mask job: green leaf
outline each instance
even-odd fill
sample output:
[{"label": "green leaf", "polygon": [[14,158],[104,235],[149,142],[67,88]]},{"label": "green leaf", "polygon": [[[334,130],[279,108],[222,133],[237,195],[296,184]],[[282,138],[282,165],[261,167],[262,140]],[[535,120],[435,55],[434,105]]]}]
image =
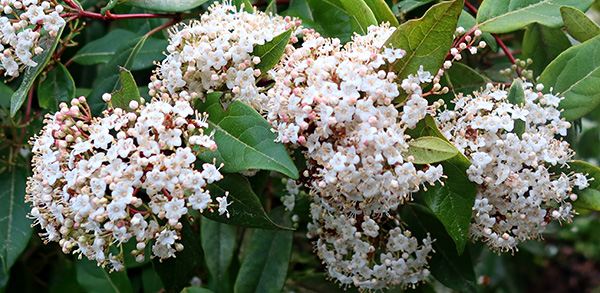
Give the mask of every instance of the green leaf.
[{"label": "green leaf", "polygon": [[119,2],[124,2],[121,0],[109,0],[109,1],[106,6],[101,9],[101,14],[104,15],[105,15],[106,11],[113,9]]},{"label": "green leaf", "polygon": [[211,277],[209,282],[217,285],[219,290],[216,292],[230,292],[232,280],[229,274],[229,268],[231,264],[236,246],[236,228],[233,226],[213,221],[204,217],[201,221],[201,243],[206,255],[212,256],[205,259],[206,264]]},{"label": "green leaf", "polygon": [[[463,27],[466,31],[468,31],[477,24],[475,19],[471,14],[464,10],[462,10],[461,14],[460,14],[457,26],[459,27]],[[498,48],[497,42],[494,38],[490,33],[484,32],[482,35],[483,38],[492,51],[497,52]]]},{"label": "green leaf", "polygon": [[[459,154],[441,163],[443,167],[444,173],[448,178],[443,185],[439,184],[429,187],[423,192],[423,196],[426,203],[443,225],[455,244],[458,253],[462,254],[469,239],[469,228],[472,214],[472,210],[477,192],[477,185],[469,180],[466,174],[467,169],[471,164],[469,160],[463,154]],[[418,124],[416,131],[418,136],[429,135],[434,136],[447,141],[437,126],[434,118],[428,115],[425,119]]]},{"label": "green leaf", "polygon": [[203,262],[203,251],[199,241],[196,235],[197,233],[193,231],[189,222],[183,217],[180,222],[184,225],[181,231],[181,244],[185,247],[182,251],[177,253],[175,258],[170,258],[160,261],[159,258],[154,258],[152,262],[155,270],[162,282],[167,293],[175,292],[179,292],[184,288],[190,284],[190,280],[196,275],[196,270],[202,266]]},{"label": "green leaf", "polygon": [[53,37],[48,34],[40,37],[36,45],[44,50],[42,53],[33,57],[33,61],[39,64],[33,68],[27,67],[23,73],[23,78],[19,87],[14,93],[11,98],[11,107],[10,111],[11,117],[14,117],[16,113],[20,108],[24,102],[29,91],[38,76],[43,70],[50,60],[59,41],[64,28],[63,26],[57,33],[56,37]]},{"label": "green leaf", "polygon": [[138,35],[128,30],[120,29],[116,29],[109,32],[109,33],[98,39],[90,42],[83,46],[75,55],[72,59],[75,62],[82,65],[92,65],[102,63],[108,63],[118,49],[123,43],[136,37]]},{"label": "green leaf", "polygon": [[244,5],[243,10],[249,13],[253,13],[254,12],[252,4],[249,0],[233,0],[233,1],[235,5],[239,10],[241,7],[243,3]]},{"label": "green leaf", "polygon": [[283,227],[276,224],[268,217],[263,208],[258,197],[253,191],[247,179],[238,174],[227,174],[223,179],[207,186],[207,190],[209,190],[214,202],[216,197],[224,196],[229,191],[228,202],[232,203],[227,207],[231,217],[227,217],[225,214],[220,215],[216,212],[205,211],[202,215],[205,217],[215,221],[231,225],[236,225],[246,227],[268,229],[284,229],[291,230],[291,228]]},{"label": "green leaf", "polygon": [[263,74],[272,68],[280,61],[282,56],[289,41],[292,33],[292,28],[274,37],[271,41],[264,44],[255,46],[253,51],[251,55],[260,57],[261,62],[255,65],[255,69],[259,69]]},{"label": "green leaf", "polygon": [[424,136],[408,142],[409,146],[409,150],[402,155],[406,158],[410,156],[414,157],[413,164],[430,164],[446,160],[452,158],[460,152],[454,146],[441,138],[430,136]]},{"label": "green leaf", "polygon": [[[234,291],[239,293],[254,292],[281,292],[286,278],[291,255],[293,235],[293,231],[288,231],[266,230],[258,229],[253,232],[248,253],[243,261],[234,286]],[[271,211],[270,216],[279,223],[287,226],[291,225],[290,214],[285,212],[281,206]]]},{"label": "green leaf", "polygon": [[93,114],[97,115],[105,108],[106,104],[102,99],[102,94],[115,92],[121,88],[120,75],[120,67],[131,68],[137,56],[148,37],[145,35],[126,42],[122,45],[119,48],[111,59],[101,71],[97,79],[93,89],[88,98],[88,102]]},{"label": "green leaf", "polygon": [[511,0],[507,1],[485,0],[480,6],[478,11],[477,20],[480,30],[493,33],[504,33],[514,31],[522,28],[534,22],[550,27],[557,28],[563,26],[560,10],[560,5],[568,5],[585,11],[590,7],[594,0]]},{"label": "green leaf", "polygon": [[109,273],[108,270],[97,266],[97,262],[86,259],[88,258],[84,258],[76,261],[77,281],[88,293],[97,293],[114,292],[125,293],[132,292],[132,288],[126,272],[115,272]]},{"label": "green leaf", "polygon": [[355,31],[356,32],[360,32],[361,30],[359,25],[354,18],[349,16],[340,0],[306,0],[310,8],[310,14],[318,25],[321,31],[317,30],[324,37],[332,37],[339,38],[342,43],[350,41]]},{"label": "green leaf", "polygon": [[585,15],[581,10],[568,6],[561,6],[560,10],[563,21],[568,33],[574,38],[580,42],[584,42],[596,36],[600,35],[600,27]]},{"label": "green leaf", "polygon": [[208,1],[209,0],[126,0],[125,4],[141,8],[152,10],[168,12],[181,12],[185,11],[190,10],[199,6]]},{"label": "green leaf", "polygon": [[565,50],[569,48],[571,44],[568,38],[561,29],[555,28],[551,28],[534,23],[528,26],[523,39],[523,44],[522,59],[532,58],[533,62],[529,68],[534,71],[534,76],[539,76],[547,65],[561,53]]},{"label": "green leaf", "polygon": [[264,12],[267,14],[271,13],[272,15],[276,15],[277,13],[277,5],[276,0],[271,0],[266,8]]},{"label": "green leaf", "polygon": [[399,26],[399,22],[390,8],[384,0],[364,0],[370,9],[373,13],[377,21],[377,23],[388,22],[390,23],[390,26]]},{"label": "green leaf", "polygon": [[14,93],[13,89],[12,89],[4,83],[0,83],[0,108],[3,108],[8,110],[10,106],[10,98]]},{"label": "green leaf", "polygon": [[127,111],[134,111],[129,106],[130,102],[134,100],[140,103],[140,94],[137,86],[133,76],[130,71],[123,67],[119,66],[121,83],[123,87],[118,91],[113,93],[112,96],[111,103],[114,108],[120,108]]},{"label": "green leaf", "polygon": [[454,99],[457,94],[462,93],[467,95],[484,87],[487,82],[485,78],[472,68],[462,63],[454,62],[451,68],[445,71],[440,82],[442,86],[446,86],[451,90],[446,94],[442,95],[443,99],[448,103]]},{"label": "green leaf", "polygon": [[141,292],[160,292],[163,288],[162,282],[152,266],[148,266],[150,267],[145,267],[142,272],[142,281],[143,291]]},{"label": "green leaf", "polygon": [[33,230],[31,226],[32,221],[25,216],[30,210],[30,204],[25,202],[25,196],[27,176],[26,170],[15,167],[13,169],[0,174],[0,186],[2,186],[0,194],[0,260],[3,264],[2,271],[7,273],[27,245]]},{"label": "green leaf", "polygon": [[417,72],[421,64],[426,71],[436,73],[444,61],[447,54],[452,44],[453,38],[457,23],[458,18],[465,0],[456,0],[449,2],[442,2],[431,7],[422,18],[411,20],[402,24],[398,28],[385,43],[385,45],[406,50],[406,55],[392,64],[392,70],[397,73],[400,79],[406,78],[409,74]]},{"label": "green leaf", "polygon": [[569,172],[575,172],[584,174],[588,179],[595,178],[589,181],[589,186],[582,190],[574,187],[573,192],[579,196],[577,200],[573,202],[574,207],[579,208],[597,211],[600,211],[600,168],[598,167],[583,161],[576,160],[569,163]]},{"label": "green leaf", "polygon": [[433,214],[424,206],[417,204],[405,205],[402,211],[402,220],[408,224],[408,229],[412,231],[414,235],[420,238],[425,238],[428,232],[435,240],[432,245],[435,252],[429,262],[429,268],[435,279],[451,289],[464,292],[477,292],[477,286],[475,280],[475,275],[470,255],[467,251],[459,255],[453,241],[446,232],[443,226]]},{"label": "green leaf", "polygon": [[298,171],[283,144],[274,142],[277,135],[271,132],[271,125],[251,107],[237,100],[232,102],[224,113],[219,102],[220,92],[216,92],[207,95],[206,103],[198,102],[196,106],[198,110],[209,114],[208,122],[210,126],[207,133],[215,131],[214,139],[218,146],[217,150],[200,153],[198,157],[206,162],[212,162],[215,157],[218,163],[224,163],[223,172],[237,172],[248,169],[263,169],[277,171],[295,179],[299,176]]},{"label": "green leaf", "polygon": [[75,83],[69,72],[62,63],[56,63],[54,67],[48,71],[44,79],[40,81],[38,88],[37,87],[38,100],[40,107],[44,109],[50,110],[50,112],[56,112],[58,109],[59,102],[68,102],[75,97]]},{"label": "green leaf", "polygon": [[378,22],[370,8],[364,0],[340,0],[347,14],[358,24],[360,29],[359,33],[363,35],[367,33],[367,28],[372,25],[377,25]]},{"label": "green leaf", "polygon": [[[523,105],[525,102],[525,94],[523,89],[523,85],[520,79],[515,79],[511,85],[508,94],[507,98],[510,103],[514,105]],[[514,124],[513,133],[517,134],[520,139],[525,130],[526,125],[524,120],[519,119],[515,119]]]},{"label": "green leaf", "polygon": [[191,286],[193,287],[187,287],[184,289],[183,289],[182,293],[210,293],[214,292],[210,290],[202,287]]},{"label": "green leaf", "polygon": [[565,98],[560,104],[560,108],[564,109],[562,115],[566,120],[571,121],[582,117],[597,107],[600,103],[600,35],[581,44],[572,47],[566,50],[562,53],[553,61],[548,66],[542,73],[538,82],[544,84],[546,92],[552,87],[554,93],[558,93]]}]

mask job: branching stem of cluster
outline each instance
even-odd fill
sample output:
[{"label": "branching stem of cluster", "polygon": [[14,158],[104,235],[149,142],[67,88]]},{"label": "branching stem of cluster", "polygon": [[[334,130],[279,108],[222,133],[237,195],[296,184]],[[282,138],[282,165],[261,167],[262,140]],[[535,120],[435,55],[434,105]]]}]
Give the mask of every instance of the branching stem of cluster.
[{"label": "branching stem of cluster", "polygon": [[81,7],[71,0],[65,0],[66,4],[75,11],[73,12],[67,12],[61,16],[69,16],[71,21],[72,19],[87,18],[98,19],[106,21],[120,20],[124,19],[145,18],[166,18],[181,19],[181,13],[150,13],[128,14],[113,14],[109,11],[106,11],[105,15],[98,13],[91,12],[83,10]]}]

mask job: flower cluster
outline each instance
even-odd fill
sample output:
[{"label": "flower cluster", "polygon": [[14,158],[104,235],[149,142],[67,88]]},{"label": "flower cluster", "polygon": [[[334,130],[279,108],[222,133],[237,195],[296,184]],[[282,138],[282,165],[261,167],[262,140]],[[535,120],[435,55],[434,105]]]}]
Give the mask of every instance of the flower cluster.
[{"label": "flower cluster", "polygon": [[418,73],[400,82],[400,87],[408,96],[400,113],[391,101],[401,95],[396,74],[378,69],[383,65],[404,57],[405,51],[395,48],[380,49],[395,29],[383,25],[370,27],[366,36],[355,35],[351,43],[341,46],[339,39],[326,39],[313,31],[305,30],[303,46],[291,52],[272,72],[275,85],[269,92],[268,119],[278,134],[278,140],[302,148],[309,161],[309,167],[305,172],[314,202],[311,207],[313,223],[309,225],[309,237],[319,237],[315,248],[328,267],[329,273],[343,284],[353,284],[362,288],[379,288],[399,284],[403,286],[416,283],[427,275],[425,255],[431,250],[429,238],[423,239],[420,249],[416,237],[396,226],[394,234],[403,235],[411,243],[410,247],[404,245],[404,240],[377,232],[398,207],[410,198],[411,193],[419,190],[419,186],[427,182],[433,183],[442,177],[442,168],[431,166],[418,170],[409,159],[403,157],[410,139],[405,130],[416,126],[417,122],[436,109],[422,97],[421,83],[431,82],[432,76],[421,68]]},{"label": "flower cluster", "polygon": [[[212,198],[205,186],[223,178],[215,164],[204,163],[200,171],[193,167],[197,152],[217,147],[211,136],[204,134],[203,129],[207,127],[206,118],[193,110],[184,96],[176,100],[155,100],[144,105],[132,100],[129,106],[134,111],[125,111],[120,108],[107,108],[102,118],[92,118],[85,97],[71,100],[71,107],[61,103],[60,111],[53,115],[48,115],[41,135],[33,139],[33,174],[27,183],[27,199],[33,206],[30,215],[45,231],[42,235],[46,241],[58,241],[65,253],[80,253],[104,266],[117,270],[123,270],[123,252],[114,255],[108,250],[113,244],[119,246],[128,241],[137,241],[136,250],[131,252],[141,263],[145,258],[145,247],[153,240],[152,255],[162,259],[174,257],[175,252],[184,249],[180,242],[181,219],[188,213],[188,208],[199,210],[218,208],[220,214],[228,213],[226,196],[217,198],[219,204],[212,203]],[[104,99],[110,102],[111,94],[105,94]]]},{"label": "flower cluster", "polygon": [[[156,75],[149,87],[154,92],[167,92],[172,93],[182,90],[196,92],[201,96],[206,92],[230,90],[234,99],[238,99],[250,105],[259,110],[264,110],[267,101],[267,97],[262,88],[256,85],[264,73],[253,67],[261,62],[260,57],[252,54],[255,46],[262,45],[288,30],[296,30],[300,22],[289,17],[271,16],[256,10],[252,13],[239,10],[231,3],[215,3],[200,19],[173,31],[170,36],[167,56],[162,62],[157,70]],[[298,42],[294,32],[289,43]]]},{"label": "flower cluster", "polygon": [[472,164],[467,171],[469,179],[478,184],[478,191],[473,210],[473,217],[470,230],[473,238],[485,240],[492,249],[504,251],[514,250],[519,242],[539,238],[548,223],[554,220],[570,221],[573,215],[572,206],[568,199],[575,200],[577,195],[571,193],[573,187],[585,188],[588,184],[586,177],[578,173],[568,174],[551,172],[550,167],[566,165],[573,154],[568,143],[555,137],[565,136],[570,124],[560,117],[560,112],[557,108],[561,99],[555,95],[540,93],[544,85],[538,84],[534,89],[532,84],[525,82],[523,86],[525,101],[520,104],[513,104],[508,101],[506,90],[488,84],[485,90],[466,96],[460,95],[455,99],[454,110],[445,110],[437,117],[443,133],[459,150],[469,158]]},{"label": "flower cluster", "polygon": [[0,68],[4,70],[6,75],[17,77],[20,73],[21,66],[28,66],[33,67],[38,66],[36,62],[32,60],[33,56],[43,53],[43,48],[38,46],[38,41],[42,29],[48,32],[50,36],[56,36],[59,30],[65,25],[65,20],[59,15],[64,9],[62,5],[56,5],[56,1],[42,1],[41,3],[37,0],[2,0],[0,3],[0,10],[4,15],[0,17],[0,37],[2,41],[0,48],[3,51],[0,57],[1,64]]}]

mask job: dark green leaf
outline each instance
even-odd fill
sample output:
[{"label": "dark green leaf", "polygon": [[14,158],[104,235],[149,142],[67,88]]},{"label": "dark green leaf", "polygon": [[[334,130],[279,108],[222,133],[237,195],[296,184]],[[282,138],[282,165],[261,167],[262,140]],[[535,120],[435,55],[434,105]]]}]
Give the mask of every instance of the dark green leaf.
[{"label": "dark green leaf", "polygon": [[264,44],[255,46],[252,55],[260,57],[260,63],[255,65],[255,68],[260,70],[263,74],[275,66],[280,60],[283,54],[291,36],[292,30],[290,29],[274,37],[271,41]]},{"label": "dark green leaf", "polygon": [[[253,232],[248,253],[243,261],[235,283],[234,291],[239,293],[252,292],[281,292],[287,275],[287,272],[290,261],[293,236],[293,231],[267,230],[258,229]],[[291,225],[290,214],[285,212],[281,206],[271,211],[270,216],[282,225],[288,226]]]},{"label": "dark green leaf", "polygon": [[238,7],[239,10],[242,6],[243,3],[244,5],[243,10],[249,13],[254,13],[252,3],[248,0],[233,0],[234,4]]},{"label": "dark green leaf", "polygon": [[433,2],[433,0],[402,0],[397,4],[392,7],[392,12],[396,14],[396,15],[401,14],[406,14],[416,9],[429,3],[429,2]]},{"label": "dark green leaf", "polygon": [[195,8],[208,1],[209,0],[125,0],[125,4],[146,9],[159,11],[170,12],[181,12],[189,10]]},{"label": "dark green leaf", "polygon": [[170,258],[160,261],[159,258],[154,258],[152,262],[156,272],[160,278],[164,286],[166,293],[179,292],[184,288],[190,284],[190,280],[194,277],[198,268],[202,266],[203,262],[203,251],[199,241],[196,235],[197,233],[193,231],[189,222],[185,219],[180,219],[183,226],[181,232],[181,243],[184,247],[183,251],[177,253],[175,258]]},{"label": "dark green leaf", "polygon": [[536,22],[545,26],[557,28],[563,25],[560,11],[559,9],[561,5],[569,5],[585,11],[591,6],[594,0],[514,0],[508,1],[486,0],[480,5],[478,12],[477,19],[480,30],[493,33],[504,33],[514,31],[522,28],[532,23]]},{"label": "dark green leaf", "polygon": [[447,103],[451,101],[460,93],[467,95],[484,87],[487,82],[485,78],[472,68],[462,63],[454,62],[451,68],[445,71],[444,75],[442,77],[441,82],[442,86],[447,86],[451,91],[442,96]]},{"label": "dark green leaf", "polygon": [[25,216],[30,210],[30,204],[25,202],[25,196],[27,176],[26,170],[15,167],[13,169],[0,174],[0,185],[2,188],[0,192],[0,259],[3,265],[2,272],[8,272],[21,253],[26,247],[31,236],[33,230],[31,226],[32,221]]},{"label": "dark green leaf", "polygon": [[59,41],[64,28],[64,27],[59,30],[55,38],[49,35],[51,34],[47,34],[39,38],[37,45],[43,49],[42,53],[33,57],[33,61],[38,64],[35,68],[26,67],[25,71],[22,73],[24,77],[18,89],[14,93],[11,98],[11,110],[10,108],[11,117],[13,117],[23,104],[30,89],[38,76],[43,70],[50,60]]},{"label": "dark green leaf", "polygon": [[38,97],[38,101],[41,108],[49,110],[55,113],[58,109],[59,102],[68,102],[75,97],[75,84],[73,79],[69,72],[62,63],[56,63],[53,69],[49,70],[43,80],[41,80],[37,89]]},{"label": "dark green leaf", "polygon": [[292,229],[277,225],[269,218],[262,207],[258,198],[252,189],[247,179],[238,174],[228,174],[223,179],[212,184],[207,187],[213,198],[224,196],[227,191],[229,192],[228,201],[231,203],[228,208],[231,217],[227,217],[225,214],[219,215],[215,212],[205,211],[202,215],[212,220],[227,224],[254,228],[271,229]]},{"label": "dark green leaf", "polygon": [[101,14],[104,15],[105,15],[106,11],[113,9],[119,2],[123,2],[119,0],[109,0],[109,1],[106,6],[101,9]]},{"label": "dark green leaf", "polygon": [[130,282],[125,271],[121,272],[115,272],[109,273],[107,269],[104,269],[98,266],[96,261],[92,261],[85,258],[76,261],[77,277],[78,283],[84,288],[86,292],[93,293],[115,292],[124,293],[132,292],[132,290]]},{"label": "dark green leaf", "polygon": [[116,91],[121,88],[119,65],[126,68],[131,68],[137,55],[147,39],[147,36],[142,36],[128,41],[121,45],[109,62],[108,62],[99,75],[93,89],[88,98],[88,102],[91,108],[93,114],[98,115],[106,105],[101,96],[105,93],[111,93]]},{"label": "dark green leaf", "polygon": [[201,221],[201,243],[206,255],[210,256],[205,259],[208,270],[212,279],[208,282],[216,285],[216,292],[230,292],[232,280],[229,274],[229,268],[233,258],[236,245],[236,228],[233,226],[213,221],[204,217]]},{"label": "dark green leaf", "polygon": [[428,232],[436,240],[433,243],[433,248],[435,252],[429,262],[432,275],[440,282],[446,286],[452,289],[464,292],[477,292],[476,288],[475,275],[469,253],[466,251],[459,255],[453,241],[437,218],[432,214],[430,210],[423,206],[418,204],[411,204],[405,206],[402,211],[402,220],[408,224],[408,229],[412,231],[414,235],[420,238],[425,238]]},{"label": "dark green leaf", "polygon": [[600,27],[585,15],[581,10],[568,6],[561,6],[560,9],[563,21],[568,32],[572,37],[581,42],[584,42],[596,36],[600,35]]},{"label": "dark green leaf", "polygon": [[214,292],[210,290],[205,288],[199,287],[195,287],[196,286],[192,287],[188,287],[183,290],[182,293],[211,293]]},{"label": "dark green leaf", "polygon": [[561,29],[548,27],[534,23],[528,26],[523,39],[523,46],[522,59],[532,58],[533,62],[529,68],[534,71],[534,76],[539,76],[547,65],[561,53],[565,50],[569,48],[571,44],[567,36],[563,33]]},{"label": "dark green leaf", "polygon": [[418,164],[430,164],[446,160],[451,158],[458,154],[459,152],[454,146],[441,138],[430,136],[423,136],[409,142],[409,150],[402,155],[407,158],[411,155],[414,159],[413,163]]},{"label": "dark green leaf", "polygon": [[378,22],[370,8],[364,0],[340,0],[347,14],[358,24],[360,29],[359,34],[363,35],[367,33],[367,28],[372,25],[377,25]]},{"label": "dark green leaf", "polygon": [[10,106],[11,98],[14,93],[14,91],[8,86],[4,83],[0,83],[0,108],[4,108],[4,109],[8,110]]},{"label": "dark green leaf", "polygon": [[[523,105],[525,102],[525,94],[523,89],[523,85],[520,79],[515,79],[511,85],[508,94],[507,98],[510,103],[514,105]],[[514,127],[512,132],[516,134],[520,137],[524,133],[525,129],[525,121],[517,118],[514,122]]]},{"label": "dark green leaf", "polygon": [[88,43],[77,52],[73,58],[73,61],[82,65],[91,65],[110,62],[110,60],[118,49],[123,43],[136,37],[137,35],[130,31],[122,29],[116,29],[111,31],[101,38]]},{"label": "dark green leaf", "polygon": [[398,26],[399,22],[390,8],[384,0],[364,0],[371,10],[376,18],[377,23],[389,22],[391,26]]},{"label": "dark green leaf", "polygon": [[163,53],[168,45],[168,41],[163,38],[153,37],[149,37],[137,55],[133,64],[131,70],[135,71],[144,69],[153,68],[155,62],[160,62],[166,57]]},{"label": "dark green leaf", "polygon": [[215,157],[218,163],[224,163],[223,172],[237,172],[248,169],[263,169],[277,171],[295,179],[299,176],[298,171],[283,144],[274,142],[277,135],[271,132],[271,125],[251,107],[239,101],[233,101],[224,113],[219,102],[220,92],[208,94],[205,104],[200,102],[195,106],[199,111],[209,113],[209,132],[215,130],[214,139],[218,146],[217,151],[206,151],[197,156],[207,162],[211,162]]},{"label": "dark green leaf", "polygon": [[552,87],[554,93],[558,93],[566,98],[560,102],[560,108],[564,109],[561,115],[569,121],[580,118],[594,109],[600,104],[600,35],[581,44],[572,47],[563,52],[553,61],[546,68],[542,73],[538,81],[544,85],[547,92]]},{"label": "dark green leaf", "polygon": [[340,0],[306,0],[310,8],[310,13],[315,21],[322,30],[317,32],[322,34],[325,37],[335,37],[340,39],[342,43],[349,42],[354,33],[360,31],[360,27],[354,18],[351,18],[346,11]]},{"label": "dark green leaf", "polygon": [[120,108],[127,111],[134,111],[129,106],[130,102],[134,100],[140,103],[140,94],[138,88],[136,84],[133,76],[130,71],[123,67],[119,67],[120,72],[120,76],[122,87],[119,91],[113,93],[111,103],[114,108]]},{"label": "dark green leaf", "polygon": [[[467,31],[468,31],[473,27],[476,25],[476,21],[474,17],[470,14],[464,10],[463,10],[460,15],[457,26],[462,27]],[[487,32],[482,34],[482,36],[486,43],[490,48],[492,51],[497,52],[498,46],[496,41],[493,36],[489,33],[488,34]]]},{"label": "dark green leaf", "polygon": [[426,71],[436,73],[444,61],[447,54],[452,44],[453,38],[457,23],[458,17],[462,9],[464,0],[458,0],[449,2],[442,2],[431,7],[422,18],[411,20],[402,24],[390,37],[385,43],[385,46],[389,46],[406,50],[406,56],[396,61],[392,65],[392,69],[401,79],[405,78],[412,73],[416,73],[421,64]]},{"label": "dark green leaf", "polygon": [[594,180],[589,181],[589,187],[582,190],[577,189],[579,188],[574,188],[574,192],[578,195],[578,199],[572,203],[577,208],[600,211],[600,168],[586,162],[576,160],[569,163],[569,172],[575,172],[584,174],[589,179],[594,178]]},{"label": "dark green leaf", "polygon": [[153,293],[160,292],[163,288],[162,282],[152,266],[148,267],[145,267],[142,272],[142,276],[143,292],[151,292]]}]

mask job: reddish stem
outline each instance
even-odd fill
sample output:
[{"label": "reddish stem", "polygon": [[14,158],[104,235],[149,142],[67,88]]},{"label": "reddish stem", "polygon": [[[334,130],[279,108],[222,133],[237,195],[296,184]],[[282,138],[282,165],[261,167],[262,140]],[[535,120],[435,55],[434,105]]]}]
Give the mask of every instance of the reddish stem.
[{"label": "reddish stem", "polygon": [[30,117],[31,110],[32,104],[33,94],[35,87],[36,86],[32,86],[28,94],[28,98],[26,112],[25,116],[24,121],[28,121]]},{"label": "reddish stem", "polygon": [[478,12],[476,8],[470,3],[467,1],[465,1],[465,7],[466,7],[470,10],[475,14],[479,13]]},{"label": "reddish stem", "polygon": [[182,16],[178,13],[164,13],[148,14],[144,13],[138,14],[120,14],[116,15],[111,13],[110,11],[106,11],[105,15],[98,13],[90,12],[84,10],[71,0],[66,0],[64,2],[76,11],[67,13],[60,16],[70,16],[70,20],[86,17],[88,18],[97,19],[108,21],[139,18],[171,18],[178,19]]}]

